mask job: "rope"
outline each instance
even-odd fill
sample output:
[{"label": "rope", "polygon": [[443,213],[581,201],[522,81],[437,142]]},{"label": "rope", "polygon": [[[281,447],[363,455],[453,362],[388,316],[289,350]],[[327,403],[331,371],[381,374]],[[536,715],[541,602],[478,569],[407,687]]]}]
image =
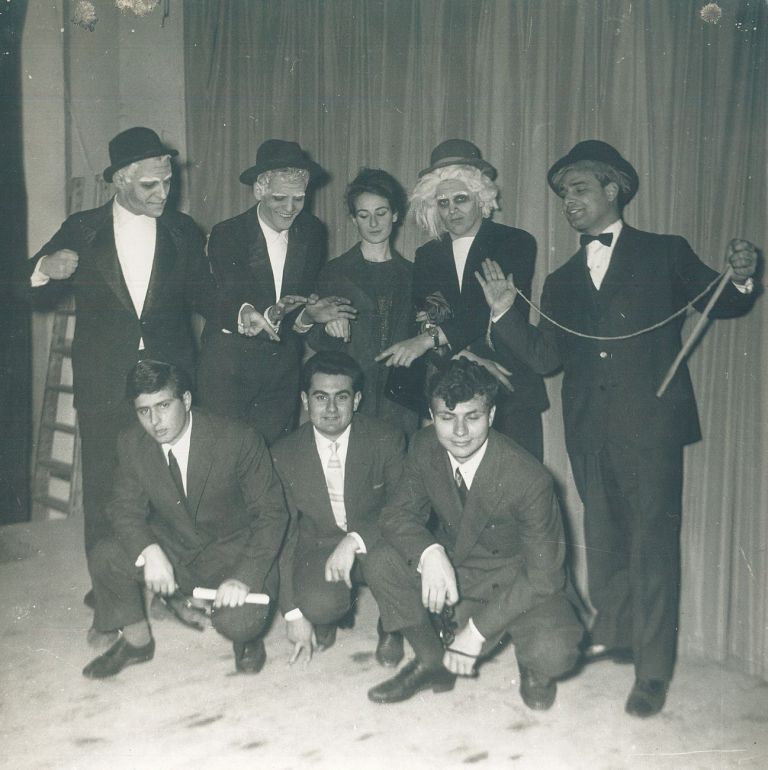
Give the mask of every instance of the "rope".
[{"label": "rope", "polygon": [[664,326],[683,314],[687,313],[699,301],[726,275],[727,270],[716,276],[702,292],[677,311],[665,319],[650,326],[625,335],[613,336],[602,336],[586,334],[569,328],[559,323],[546,314],[534,303],[518,290],[517,294],[533,309],[551,324],[567,333],[579,337],[599,341],[616,341],[630,339],[653,331]]}]

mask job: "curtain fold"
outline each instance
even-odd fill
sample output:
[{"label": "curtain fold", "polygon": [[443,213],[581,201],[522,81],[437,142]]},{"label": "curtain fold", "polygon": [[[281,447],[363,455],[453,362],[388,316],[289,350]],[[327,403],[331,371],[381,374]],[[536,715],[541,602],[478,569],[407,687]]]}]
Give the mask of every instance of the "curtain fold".
[{"label": "curtain fold", "polygon": [[[342,253],[354,240],[354,229],[343,209],[343,188],[362,165],[386,168],[410,189],[436,143],[455,136],[474,140],[499,171],[503,207],[495,219],[530,230],[539,244],[533,299],[538,298],[544,278],[576,250],[576,240],[546,183],[546,169],[580,139],[600,138],[616,146],[639,170],[641,191],[624,216],[636,228],[683,234],[705,261],[720,270],[729,238],[739,235],[766,246],[766,118],[768,114],[768,5],[762,0],[722,0],[722,17],[716,25],[700,18],[701,3],[660,0],[313,0],[195,2],[185,4],[188,139],[192,215],[206,228],[245,209],[254,199],[236,179],[254,161],[257,145],[270,136],[297,140],[332,176],[315,195],[311,207],[329,226],[332,254]],[[737,662],[743,670],[768,678],[767,610],[768,602],[768,430],[761,400],[767,364],[764,301],[745,318],[713,324],[690,360],[706,438],[688,450],[684,506],[681,650]],[[561,482],[575,536],[575,555],[584,579],[579,534],[581,513],[563,446],[558,377],[547,383],[553,405],[545,419],[548,464]],[[401,231],[398,247],[409,258],[424,239],[410,220]]]}]

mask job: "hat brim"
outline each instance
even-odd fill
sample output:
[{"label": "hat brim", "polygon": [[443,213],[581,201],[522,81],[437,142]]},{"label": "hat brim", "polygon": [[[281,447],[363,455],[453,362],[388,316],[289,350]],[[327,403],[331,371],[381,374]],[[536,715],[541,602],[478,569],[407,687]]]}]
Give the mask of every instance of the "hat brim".
[{"label": "hat brim", "polygon": [[318,164],[307,158],[301,159],[294,157],[286,158],[276,158],[261,162],[243,171],[239,177],[239,181],[246,185],[253,185],[256,181],[259,175],[267,171],[282,169],[293,168],[306,169],[309,173],[311,181],[316,181],[325,175],[325,170]]},{"label": "hat brim", "polygon": [[478,169],[492,180],[496,179],[497,171],[490,163],[481,159],[457,157],[449,157],[440,160],[418,173],[418,179],[440,168],[455,165],[462,165],[474,167]]},{"label": "hat brim", "polygon": [[106,168],[103,173],[103,177],[106,182],[112,182],[113,176],[117,171],[131,164],[148,158],[169,156],[173,158],[179,155],[179,150],[163,148],[163,152],[158,153],[154,147],[151,151],[146,151],[135,155],[121,161],[119,165],[111,165]]},{"label": "hat brim", "polygon": [[547,180],[550,187],[559,196],[559,192],[554,183],[554,178],[561,169],[582,161],[591,161],[603,163],[612,167],[625,174],[630,179],[630,191],[625,193],[619,190],[619,199],[622,206],[627,205],[634,197],[639,187],[639,177],[634,167],[617,153],[617,157],[607,158],[598,154],[593,154],[585,152],[574,153],[573,150],[566,155],[559,159],[549,170],[547,174]]}]

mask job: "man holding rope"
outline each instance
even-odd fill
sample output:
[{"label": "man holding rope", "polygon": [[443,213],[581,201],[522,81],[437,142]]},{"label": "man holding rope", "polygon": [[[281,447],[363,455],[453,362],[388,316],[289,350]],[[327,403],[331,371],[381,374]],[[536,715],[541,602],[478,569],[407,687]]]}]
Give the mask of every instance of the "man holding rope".
[{"label": "man holding rope", "polygon": [[[683,472],[683,446],[701,439],[695,399],[688,370],[684,363],[676,370],[664,394],[657,397],[657,389],[681,348],[682,310],[690,303],[702,310],[719,275],[700,261],[684,238],[638,231],[622,222],[622,211],[639,189],[638,172],[609,144],[592,139],[579,143],[548,170],[548,184],[563,201],[564,216],[580,236],[580,250],[546,279],[542,296],[542,319],[539,327],[530,326],[513,306],[518,291],[495,262],[486,261],[479,279],[492,312],[491,339],[499,353],[516,356],[542,375],[563,368],[562,393],[566,443],[576,485],[583,502],[590,600],[597,612],[584,658],[634,662],[636,679],[626,704],[628,714],[648,718],[662,710],[675,661],[679,596],[680,554],[679,544]],[[726,256],[731,276],[711,310],[714,317],[732,317],[746,312],[754,302],[753,279],[757,262],[756,246],[737,238],[730,242]]]}]

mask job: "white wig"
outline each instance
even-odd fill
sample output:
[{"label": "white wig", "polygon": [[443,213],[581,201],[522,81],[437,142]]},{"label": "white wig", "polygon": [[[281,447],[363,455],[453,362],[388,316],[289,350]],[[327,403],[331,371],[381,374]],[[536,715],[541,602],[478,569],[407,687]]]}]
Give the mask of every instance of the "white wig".
[{"label": "white wig", "polygon": [[298,182],[304,184],[305,190],[309,182],[310,175],[307,169],[289,167],[287,168],[273,169],[265,171],[259,174],[253,186],[254,195],[257,200],[261,200],[269,190],[272,179],[278,176],[291,183]]}]

